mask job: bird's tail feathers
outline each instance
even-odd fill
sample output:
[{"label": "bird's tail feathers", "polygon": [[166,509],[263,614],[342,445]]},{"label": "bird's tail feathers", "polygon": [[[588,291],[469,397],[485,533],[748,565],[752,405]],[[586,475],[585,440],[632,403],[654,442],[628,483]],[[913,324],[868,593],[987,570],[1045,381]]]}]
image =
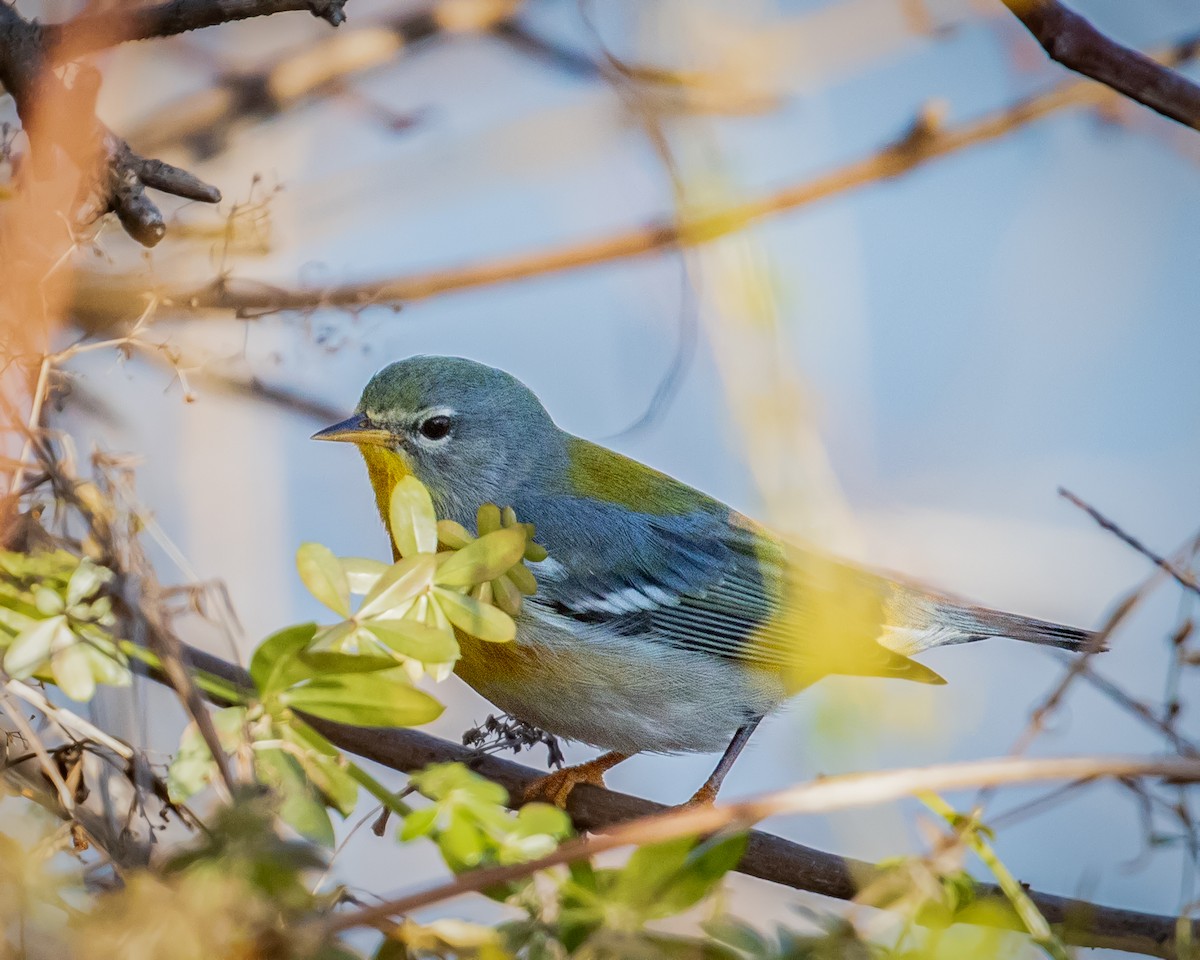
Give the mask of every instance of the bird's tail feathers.
[{"label": "bird's tail feathers", "polygon": [[992,637],[1003,637],[1079,653],[1108,649],[1095,631],[1034,618],[952,601],[935,602],[930,629],[925,631],[921,649],[947,646],[951,643],[967,643]]},{"label": "bird's tail feathers", "polygon": [[1107,649],[1096,632],[1085,629],[979,606],[956,597],[927,590],[917,584],[889,578],[887,607],[889,625],[880,641],[888,648],[907,656],[937,647],[971,642],[995,637],[1012,639],[1077,652],[1101,651]]},{"label": "bird's tail feathers", "polygon": [[939,605],[935,615],[937,624],[948,628],[960,636],[947,642],[968,642],[993,637],[1001,637],[1078,652],[1101,651],[1107,649],[1096,632],[1085,629],[991,609],[966,605]]}]

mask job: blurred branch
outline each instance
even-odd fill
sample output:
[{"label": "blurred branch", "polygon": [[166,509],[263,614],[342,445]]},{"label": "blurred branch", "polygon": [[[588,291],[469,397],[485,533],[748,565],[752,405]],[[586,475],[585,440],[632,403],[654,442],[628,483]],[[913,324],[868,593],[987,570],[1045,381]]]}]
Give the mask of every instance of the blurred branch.
[{"label": "blurred branch", "polygon": [[404,13],[383,22],[345,30],[319,42],[281,56],[252,70],[220,70],[208,88],[169,102],[146,117],[131,134],[132,141],[157,151],[186,141],[203,154],[220,151],[232,125],[242,117],[266,118],[325,94],[339,92],[351,78],[394,61],[400,52],[436,36],[443,30],[434,8]]},{"label": "blurred branch", "polygon": [[83,176],[83,195],[90,196],[97,215],[115,211],[127,233],[145,246],[153,246],[166,234],[162,214],[146,194],[147,187],[188,199],[213,203],[220,201],[219,191],[186,171],[157,160],[141,157],[96,119],[94,110],[100,82],[97,70],[79,66],[69,86],[51,70],[45,52],[43,27],[20,16],[13,7],[0,1],[0,83],[13,98],[29,142],[35,171],[44,172],[53,168],[56,149],[62,149]]},{"label": "blurred branch", "polygon": [[[928,110],[898,139],[865,158],[812,179],[724,209],[693,215],[681,222],[661,221],[601,238],[479,263],[380,281],[343,284],[319,289],[296,289],[222,277],[199,289],[158,291],[156,296],[179,311],[230,310],[242,316],[287,310],[302,311],[329,307],[359,309],[373,305],[397,305],[449,292],[514,281],[646,255],[679,246],[706,243],[735,232],[767,216],[797,209],[864,186],[901,176],[929,162],[1000,137],[1068,107],[1098,106],[1114,95],[1108,88],[1083,79],[1066,83],[975,120],[944,127]],[[76,295],[75,312],[90,329],[101,328],[137,312],[147,287],[138,277],[82,276]],[[1195,41],[1189,39],[1162,53],[1165,62],[1181,62],[1195,55]]]},{"label": "blurred branch", "polygon": [[345,21],[344,6],[347,0],[170,0],[164,3],[132,8],[122,5],[101,12],[83,13],[63,23],[43,26],[43,49],[54,62],[61,63],[123,42],[165,37],[234,21],[304,10],[336,27]]},{"label": "blurred branch", "polygon": [[[682,837],[742,831],[769,816],[784,814],[814,814],[876,804],[929,792],[955,790],[977,786],[994,786],[1074,779],[1165,777],[1180,782],[1200,781],[1200,761],[1175,758],[1086,757],[1027,759],[1009,757],[924,767],[832,776],[801,784],[754,799],[713,807],[676,808],[613,826],[601,835],[569,841],[548,855],[530,862],[471,870],[438,887],[355,910],[334,919],[329,928],[339,931],[362,925],[371,925],[470,892],[481,891],[553,866],[588,858],[621,847],[658,843]],[[1171,948],[1176,920],[1169,918],[1170,934],[1143,947],[1157,951]],[[1039,896],[1026,889],[1027,896],[1040,907]],[[1141,952],[1131,941],[1123,949]],[[1094,912],[1107,909],[1089,905]]]},{"label": "blurred branch", "polygon": [[1139,52],[1119,44],[1096,29],[1088,20],[1054,0],[1001,0],[1004,4],[1024,25],[1051,58],[1069,69],[1091,78],[1169,118],[1192,128],[1200,129],[1200,86]]},{"label": "blurred branch", "polygon": [[[585,784],[577,786],[568,799],[568,811],[579,831],[605,831],[604,837],[580,842],[598,845],[568,853],[568,860],[615,847],[734,827],[745,828],[768,815],[783,812],[815,812],[851,802],[864,803],[904,795],[909,791],[1049,779],[1168,774],[1190,780],[1200,777],[1200,761],[1082,758],[1062,760],[1002,760],[842,777],[805,784],[763,800],[708,809],[681,811],[649,800]],[[519,797],[542,773],[522,764],[476,753],[469,749],[412,729],[368,729],[308,718],[308,722],[338,747],[406,774],[436,763],[459,761],[506,788],[511,797]],[[850,900],[881,870],[876,865],[822,851],[759,831],[750,831],[747,850],[736,870],[746,875],[836,899]],[[1061,927],[1065,942],[1078,946],[1109,947],[1152,956],[1172,957],[1177,918],[1115,908],[1028,890],[1029,896],[1049,922]],[[243,669],[199,650],[189,649],[189,660],[198,669],[238,686],[249,687],[249,678]],[[974,888],[979,899],[1004,896],[996,886],[979,883]],[[453,882],[472,884],[449,895],[475,888],[474,881],[486,882],[483,873],[473,873]],[[961,921],[1003,927],[1004,921],[989,913],[986,918]],[[391,916],[390,908],[378,916]]]},{"label": "blurred branch", "polygon": [[256,377],[241,379],[217,373],[203,373],[192,378],[199,385],[207,385],[217,390],[254,400],[309,418],[323,425],[338,421],[346,416],[345,410],[294,390],[269,384]]}]

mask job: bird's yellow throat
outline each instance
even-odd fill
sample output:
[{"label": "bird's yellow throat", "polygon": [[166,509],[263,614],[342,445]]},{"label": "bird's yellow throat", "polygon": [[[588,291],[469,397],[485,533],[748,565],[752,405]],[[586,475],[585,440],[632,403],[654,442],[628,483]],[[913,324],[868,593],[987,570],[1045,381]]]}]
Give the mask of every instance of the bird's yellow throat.
[{"label": "bird's yellow throat", "polygon": [[382,521],[390,533],[390,503],[392,491],[400,480],[413,473],[405,456],[390,449],[376,444],[361,443],[356,444],[367,466],[370,481]]}]

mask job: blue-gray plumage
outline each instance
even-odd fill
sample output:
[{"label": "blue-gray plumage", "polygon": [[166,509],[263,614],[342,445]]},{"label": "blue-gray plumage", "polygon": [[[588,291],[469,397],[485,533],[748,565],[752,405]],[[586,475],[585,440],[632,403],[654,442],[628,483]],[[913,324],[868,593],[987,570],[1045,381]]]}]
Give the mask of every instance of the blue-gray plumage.
[{"label": "blue-gray plumage", "polygon": [[641,464],[560,430],[533,393],[507,373],[458,357],[415,357],[386,366],[367,385],[354,417],[316,436],[359,444],[386,524],[391,488],[409,472],[428,486],[438,513],[471,528],[481,503],[513,507],[519,519],[533,524],[549,558],[534,567],[539,589],[525,604],[514,644],[489,644],[465,638],[457,673],[503,710],[549,731],[614,751],[589,765],[552,775],[546,791],[560,803],[575,781],[597,779],[608,766],[631,753],[717,750],[735,737],[713,777],[694,799],[709,800],[756,723],[795,692],[831,673],[892,677],[934,683],[945,681],[909,656],[934,647],[1000,636],[1079,651],[1095,640],[1090,632],[980,607],[890,576],[874,573],[785,542],[713,498]]}]

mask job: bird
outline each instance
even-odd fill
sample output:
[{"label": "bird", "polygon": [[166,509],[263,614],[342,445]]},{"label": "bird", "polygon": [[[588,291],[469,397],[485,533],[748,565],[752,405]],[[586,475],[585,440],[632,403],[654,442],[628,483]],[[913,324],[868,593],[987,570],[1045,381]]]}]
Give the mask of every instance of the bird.
[{"label": "bird", "polygon": [[547,558],[531,565],[538,589],[521,605],[514,642],[497,645],[461,634],[456,674],[505,713],[549,733],[606,751],[594,760],[552,772],[535,783],[525,795],[565,806],[572,788],[583,782],[603,787],[606,771],[636,753],[723,752],[716,768],[687,804],[710,804],[759,722],[801,691],[829,674],[888,677],[936,685],[946,680],[911,656],[936,647],[1002,637],[1079,652],[1100,649],[1097,635],[1087,630],[982,607],[890,574],[879,573],[787,540],[698,489],[626,456],[560,429],[532,390],[509,373],[465,358],[416,355],[390,364],[371,377],[352,416],[314,434],[314,439],[354,443],[363,456],[380,515],[387,526],[393,486],[410,474],[427,487],[438,516],[472,528],[481,504],[509,507],[532,529]]}]

